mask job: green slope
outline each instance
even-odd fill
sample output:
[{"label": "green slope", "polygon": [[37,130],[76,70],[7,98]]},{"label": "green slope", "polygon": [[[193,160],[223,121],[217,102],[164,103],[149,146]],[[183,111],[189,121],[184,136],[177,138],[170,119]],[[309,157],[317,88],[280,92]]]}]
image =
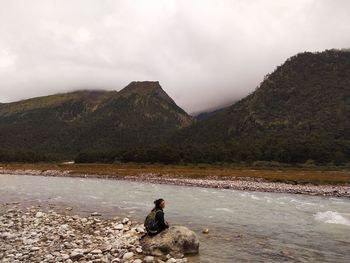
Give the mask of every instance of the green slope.
[{"label": "green slope", "polygon": [[170,142],[202,146],[208,144],[218,144],[232,151],[232,158],[240,160],[276,160],[286,162],[302,162],[308,159],[314,159],[321,162],[325,162],[334,160],[349,161],[350,153],[350,52],[332,50],[319,53],[302,53],[291,58],[264,79],[259,88],[250,95],[233,105],[214,114],[190,127],[179,132]]},{"label": "green slope", "polygon": [[81,135],[77,139],[76,144],[83,146],[78,150],[98,150],[102,151],[115,150],[135,146],[143,146],[162,142],[163,138],[182,128],[189,126],[193,120],[188,114],[175,104],[175,103],[164,91],[161,87],[158,82],[133,82],[125,88],[107,101],[85,120],[83,124],[84,128]]},{"label": "green slope", "polygon": [[155,142],[160,142],[163,138],[176,130],[191,124],[192,118],[176,105],[163,90],[158,82],[133,82],[120,92],[94,91],[80,91],[37,98],[0,105],[0,150],[13,151],[32,151],[42,153],[58,154],[71,156],[81,151],[107,151],[140,144],[146,145]]}]

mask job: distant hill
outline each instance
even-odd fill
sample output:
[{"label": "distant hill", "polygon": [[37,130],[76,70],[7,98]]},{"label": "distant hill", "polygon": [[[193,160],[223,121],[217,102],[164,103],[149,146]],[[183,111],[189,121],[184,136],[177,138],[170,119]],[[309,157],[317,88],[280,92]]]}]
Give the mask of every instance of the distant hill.
[{"label": "distant hill", "polygon": [[202,121],[207,119],[211,116],[218,113],[218,112],[222,111],[227,107],[223,108],[222,108],[211,111],[206,111],[196,114],[193,115],[196,120],[198,121]]},{"label": "distant hill", "polygon": [[283,65],[278,67],[273,73],[267,75],[257,90],[245,98],[225,109],[210,115],[206,119],[180,131],[177,135],[170,139],[170,143],[202,147],[206,145],[219,145],[229,156],[225,159],[246,160],[275,160],[283,162],[303,162],[310,158],[319,162],[338,161],[350,161],[350,52],[331,50],[319,53],[305,52],[289,58]]},{"label": "distant hill", "polygon": [[0,151],[31,151],[46,154],[74,155],[81,151],[106,151],[161,142],[165,137],[179,129],[189,126],[193,120],[187,113],[177,106],[161,87],[159,82],[133,82],[120,91],[78,91],[70,93],[35,98],[12,103],[0,104]]},{"label": "distant hill", "polygon": [[[228,107],[200,116],[195,120],[184,111],[168,96],[157,82],[133,82],[120,91],[80,91],[37,98],[11,103],[0,104],[0,160],[6,160],[7,152],[24,151],[31,151],[36,154],[52,154],[71,158],[81,152],[76,160],[83,162],[101,161],[183,163],[253,162],[260,161],[264,163],[274,161],[288,163],[326,164],[331,162],[335,164],[350,163],[350,52],[343,50],[329,50],[318,53],[305,52],[292,57],[270,74],[266,76],[257,89],[248,96]],[[29,160],[30,154],[16,159]],[[40,155],[36,159],[44,159]]]},{"label": "distant hill", "polygon": [[196,120],[201,121],[206,119],[210,116],[220,111],[225,109],[234,104],[237,100],[232,99],[232,101],[224,103],[219,104],[214,107],[208,108],[204,110],[199,111],[190,113],[190,115],[194,117]]}]

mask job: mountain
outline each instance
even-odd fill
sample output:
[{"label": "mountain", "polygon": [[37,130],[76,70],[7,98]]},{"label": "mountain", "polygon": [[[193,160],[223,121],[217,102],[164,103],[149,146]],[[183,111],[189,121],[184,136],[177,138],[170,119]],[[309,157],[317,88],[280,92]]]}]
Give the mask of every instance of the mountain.
[{"label": "mountain", "polygon": [[202,121],[207,119],[211,116],[218,113],[218,112],[223,111],[226,107],[222,108],[216,110],[210,111],[205,111],[200,113],[194,114],[193,113],[194,118],[198,121]]},{"label": "mountain", "polygon": [[168,141],[174,145],[190,145],[194,146],[217,145],[231,153],[230,158],[237,160],[275,160],[285,162],[303,162],[310,158],[319,162],[340,161],[350,161],[350,52],[333,50],[329,50],[324,52],[316,53],[305,52],[292,57],[265,78],[258,88],[248,96],[229,107],[218,111],[210,115],[206,119],[180,131]]},{"label": "mountain", "polygon": [[[330,50],[317,53],[305,52],[292,57],[265,78],[254,92],[232,105],[207,114],[199,120],[195,120],[179,107],[166,93],[157,82],[133,82],[120,91],[80,91],[37,98],[11,103],[0,104],[0,160],[6,160],[6,152],[23,151],[72,157],[82,153],[77,159],[84,162],[103,161],[185,163],[199,163],[273,161],[288,163],[333,163],[338,164],[350,162],[350,53],[346,50]],[[29,160],[25,155],[22,160]]]},{"label": "mountain", "polygon": [[[158,82],[132,82],[122,90],[109,98],[84,120],[82,132],[74,142],[82,146],[79,150],[85,150],[91,148],[95,150],[104,150],[108,149],[113,150],[117,148],[126,148],[134,146],[146,145],[159,143],[167,136],[182,128],[189,126],[193,122],[192,118],[173,101],[165,92],[161,87]],[[90,148],[91,141],[95,142]]]},{"label": "mountain", "polygon": [[189,114],[195,118],[195,120],[201,121],[206,119],[210,116],[221,111],[230,106],[234,104],[235,102],[234,100],[227,103],[223,103],[214,107],[209,108],[205,110],[200,111]]},{"label": "mountain", "polygon": [[159,82],[143,81],[145,82],[133,82],[120,91],[79,91],[30,99],[12,103],[0,104],[0,150],[11,151],[30,151],[48,154],[74,155],[81,151],[109,151],[133,146],[160,143],[163,139],[181,128],[188,126],[193,122],[192,118],[173,101],[160,86]]}]

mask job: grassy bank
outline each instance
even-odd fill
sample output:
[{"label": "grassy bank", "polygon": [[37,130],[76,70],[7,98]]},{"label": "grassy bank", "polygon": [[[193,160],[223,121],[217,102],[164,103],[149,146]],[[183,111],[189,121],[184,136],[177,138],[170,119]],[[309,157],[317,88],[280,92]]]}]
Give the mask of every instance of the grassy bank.
[{"label": "grassy bank", "polygon": [[254,179],[258,180],[262,179],[271,182],[282,182],[294,184],[306,184],[308,183],[318,185],[330,184],[335,185],[350,185],[350,170],[337,168],[323,167],[300,168],[296,167],[284,167],[276,168],[258,167],[226,166],[200,165],[153,165],[131,164],[72,164],[50,163],[41,163],[37,164],[1,164],[2,169],[17,170],[39,170],[43,171],[48,170],[68,171],[72,174],[84,174],[120,176],[135,176],[143,174],[154,174],[160,176],[164,176],[177,178],[208,179],[208,178],[226,180],[238,179],[242,180],[249,179]]}]

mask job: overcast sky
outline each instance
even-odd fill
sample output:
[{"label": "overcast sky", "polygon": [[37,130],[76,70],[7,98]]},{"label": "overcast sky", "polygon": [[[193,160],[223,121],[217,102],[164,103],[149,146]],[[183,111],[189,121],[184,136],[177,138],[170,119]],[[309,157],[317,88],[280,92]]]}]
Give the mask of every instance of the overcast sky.
[{"label": "overcast sky", "polygon": [[350,48],[350,1],[346,0],[166,0],[124,0],[120,1],[96,0],[0,0],[0,102],[8,102],[26,98],[79,89],[121,89],[133,80],[159,80],[163,88],[179,105],[189,112],[198,111],[239,99],[253,91],[267,73],[271,72],[289,57],[302,51],[320,51],[333,48]]}]

